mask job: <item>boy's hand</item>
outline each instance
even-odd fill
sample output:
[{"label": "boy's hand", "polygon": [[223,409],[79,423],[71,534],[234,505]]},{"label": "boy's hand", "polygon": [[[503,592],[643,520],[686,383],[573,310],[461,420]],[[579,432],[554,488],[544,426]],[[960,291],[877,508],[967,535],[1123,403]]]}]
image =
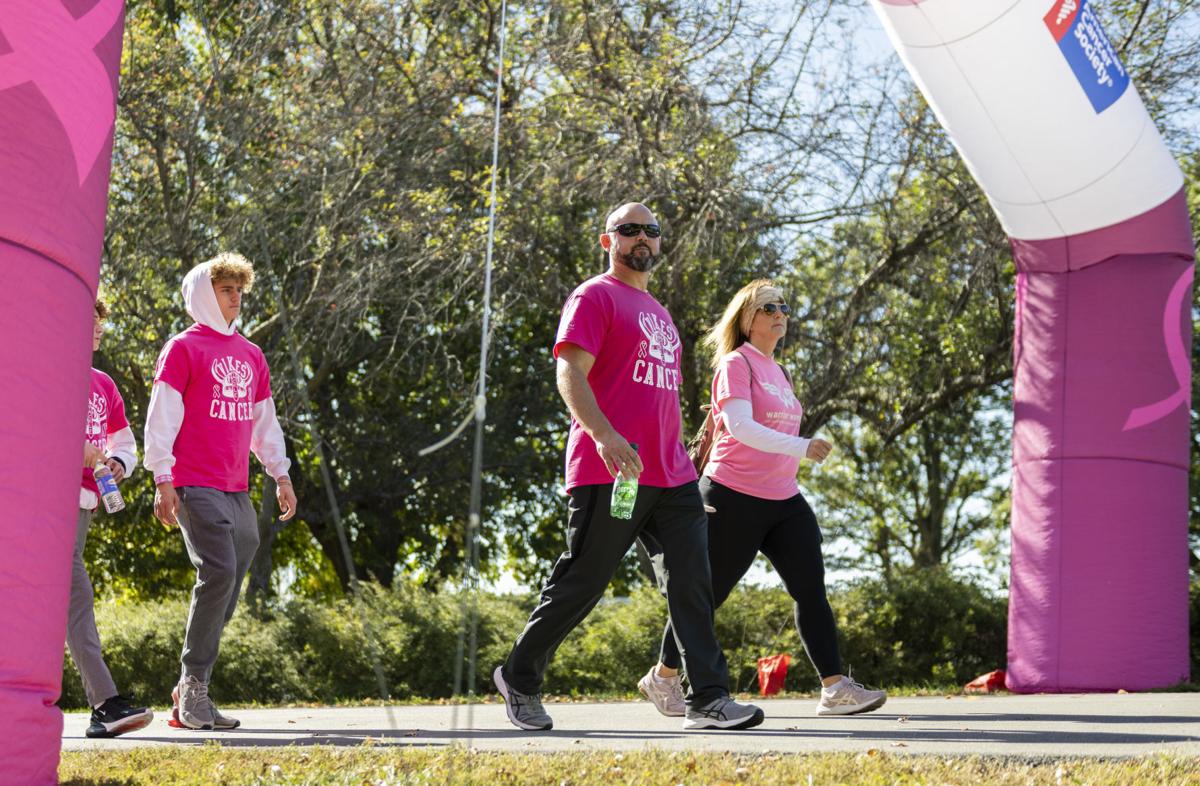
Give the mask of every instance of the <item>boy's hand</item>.
[{"label": "boy's hand", "polygon": [[83,466],[88,469],[93,469],[100,463],[105,461],[105,455],[103,450],[90,443],[85,441],[83,451]]},{"label": "boy's hand", "polygon": [[118,483],[122,482],[125,477],[125,469],[123,464],[115,458],[109,458],[105,463],[112,473],[115,482]]},{"label": "boy's hand", "polygon": [[276,495],[279,508],[281,512],[280,521],[288,521],[296,514],[297,501],[293,486],[289,478],[285,476],[280,478],[276,479],[277,487]]},{"label": "boy's hand", "polygon": [[157,484],[154,501],[154,516],[168,529],[178,525],[177,513],[179,508],[179,499],[176,491],[170,481],[165,481]]}]

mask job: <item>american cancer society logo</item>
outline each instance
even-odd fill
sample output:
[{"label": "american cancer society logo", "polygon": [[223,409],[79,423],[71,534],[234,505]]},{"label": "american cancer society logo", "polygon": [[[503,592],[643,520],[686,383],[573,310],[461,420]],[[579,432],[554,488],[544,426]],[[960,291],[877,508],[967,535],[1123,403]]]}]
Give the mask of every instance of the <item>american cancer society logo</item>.
[{"label": "american cancer society logo", "polygon": [[1057,0],[1043,19],[1097,114],[1101,113],[1121,97],[1129,84],[1129,76],[1086,0]]}]

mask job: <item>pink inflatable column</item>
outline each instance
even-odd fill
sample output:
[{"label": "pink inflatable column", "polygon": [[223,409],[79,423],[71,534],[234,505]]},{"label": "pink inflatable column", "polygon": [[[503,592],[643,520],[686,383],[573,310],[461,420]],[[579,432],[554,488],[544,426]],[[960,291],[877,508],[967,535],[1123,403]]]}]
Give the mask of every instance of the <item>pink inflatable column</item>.
[{"label": "pink inflatable column", "polygon": [[1180,174],[1087,0],[875,0],[875,6],[904,61],[991,202],[1010,237],[1018,270],[1017,319],[1014,349],[1014,460],[1008,687],[1020,691],[1144,689],[1175,684],[1188,678],[1187,557],[1190,313],[1194,252]]},{"label": "pink inflatable column", "polygon": [[87,395],[92,313],[102,245],[123,24],[122,0],[4,0],[0,7],[0,273],[5,278],[0,288],[0,363],[5,379],[0,388],[0,451],[6,459],[0,478],[0,767],[5,784],[55,784],[63,720],[54,703],[59,696]]}]

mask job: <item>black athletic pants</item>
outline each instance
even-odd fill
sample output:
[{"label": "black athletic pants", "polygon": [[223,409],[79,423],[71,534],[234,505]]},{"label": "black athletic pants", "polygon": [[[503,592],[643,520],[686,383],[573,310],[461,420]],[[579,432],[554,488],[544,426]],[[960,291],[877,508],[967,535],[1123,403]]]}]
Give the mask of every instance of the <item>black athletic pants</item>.
[{"label": "black athletic pants", "polygon": [[503,666],[504,679],[520,693],[539,694],[547,665],[564,638],[582,621],[602,597],[619,564],[636,539],[640,539],[651,556],[658,581],[667,598],[669,611],[676,623],[673,634],[673,649],[686,664],[689,681],[688,706],[699,707],[728,694],[728,668],[714,631],[714,604],[710,578],[706,533],[708,525],[696,481],[673,488],[640,487],[631,520],[614,519],[610,514],[612,484],[581,486],[570,491],[567,549],[559,558],[531,616]]},{"label": "black athletic pants", "polygon": [[[719,607],[748,570],[760,550],[770,560],[795,602],[795,622],[809,656],[821,678],[842,673],[835,620],[826,596],[823,561],[820,546],[822,538],[815,516],[803,496],[799,494],[786,500],[767,500],[740,493],[705,477],[699,483],[705,503],[717,511],[708,515],[708,549],[715,603]],[[666,667],[678,669],[681,663],[670,619],[664,634],[660,659]]]}]

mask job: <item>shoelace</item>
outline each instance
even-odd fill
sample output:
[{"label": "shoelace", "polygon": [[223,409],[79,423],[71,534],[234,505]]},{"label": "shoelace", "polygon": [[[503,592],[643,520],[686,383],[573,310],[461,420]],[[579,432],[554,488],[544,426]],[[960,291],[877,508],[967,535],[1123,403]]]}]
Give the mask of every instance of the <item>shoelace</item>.
[{"label": "shoelace", "polygon": [[723,699],[698,711],[706,717],[721,720],[726,720],[727,718],[724,711],[731,701],[730,699]]},{"label": "shoelace", "polygon": [[181,705],[186,701],[199,706],[207,705],[211,706],[211,702],[208,696],[208,689],[206,684],[198,682],[193,683],[185,683],[181,698]]},{"label": "shoelace", "polygon": [[527,706],[533,713],[544,713],[544,709],[541,702],[541,694],[530,695],[522,694],[510,689],[510,701],[514,710]]}]

